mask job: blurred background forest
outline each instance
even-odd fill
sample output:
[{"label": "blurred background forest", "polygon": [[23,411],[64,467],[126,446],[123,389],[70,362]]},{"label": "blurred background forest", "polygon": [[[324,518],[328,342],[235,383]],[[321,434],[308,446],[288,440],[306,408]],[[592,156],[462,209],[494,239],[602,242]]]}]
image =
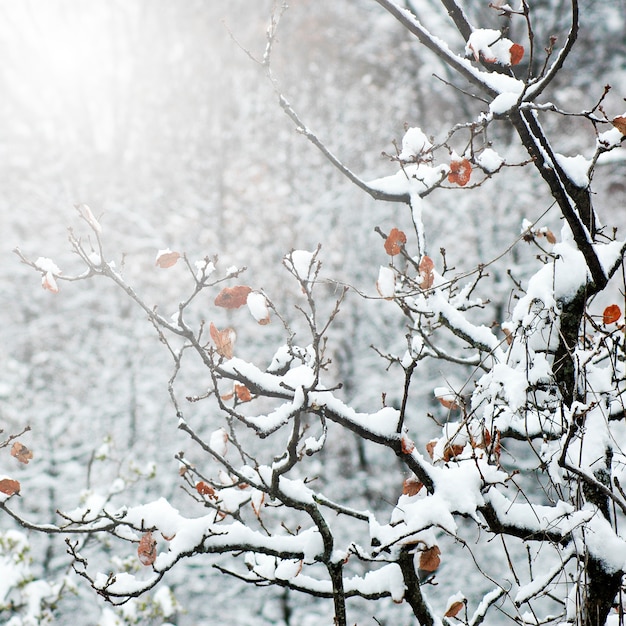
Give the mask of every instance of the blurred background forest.
[{"label": "blurred background forest", "polygon": [[[166,389],[173,364],[144,314],[106,282],[62,283],[58,295],[42,290],[37,276],[11,252],[18,245],[29,257],[50,256],[68,276],[78,265],[67,245],[67,227],[79,225],[74,204],[87,203],[101,222],[108,253],[147,301],[172,314],[189,286],[184,267],[162,270],[153,264],[157,250],[169,247],[196,259],[219,254],[220,266],[248,266],[242,282],[265,291],[279,307],[297,298],[297,285],[288,281],[280,260],[292,249],[321,249],[330,310],[339,283],[353,286],[331,333],[330,356],[344,398],[358,410],[380,405],[383,392],[390,404],[401,397],[403,378],[371,349],[401,352],[406,337],[400,312],[374,297],[378,267],[389,261],[375,227],[411,229],[407,206],[377,203],[339,175],[296,130],[281,110],[264,70],[249,57],[261,58],[273,3],[265,0],[127,0],[118,3],[99,0],[0,0],[0,427],[8,434],[32,426],[24,440],[36,455],[30,465],[17,468],[5,450],[0,467],[23,483],[19,511],[40,523],[56,521],[56,509],[72,509],[88,498],[108,494],[115,478],[124,479],[124,501],[137,503],[164,496],[192,516],[194,503],[183,493],[174,454],[183,449],[191,459],[194,453],[178,426]],[[393,153],[407,123],[441,139],[453,124],[471,119],[482,107],[445,83],[447,71],[371,0],[293,0],[281,23],[271,67],[282,91],[307,124],[345,164],[367,181],[396,171],[381,152]],[[431,257],[444,247],[448,264],[460,270],[497,257],[518,238],[523,217],[536,221],[551,205],[548,196],[539,196],[530,168],[508,168],[481,188],[433,193],[425,220]],[[327,605],[293,600],[278,590],[260,591],[217,574],[207,556],[176,571],[166,580],[181,608],[165,617],[154,615],[153,624],[277,624],[310,626],[326,623]],[[582,34],[573,57],[546,98],[566,110],[591,109],[608,81],[614,88],[605,104],[609,118],[623,113],[626,82],[626,1],[581,1]],[[329,443],[318,472],[328,491],[371,509],[396,498],[403,481],[364,444],[346,438]],[[490,268],[486,324],[506,319],[516,281],[523,280],[535,251],[519,246]],[[284,333],[277,323],[263,328],[236,313],[216,309],[207,298],[205,319],[237,327],[241,356],[267,364]],[[621,227],[626,227],[624,154],[615,150],[595,180],[596,203]],[[59,537],[31,537],[32,575],[59,582],[68,572],[69,561]],[[432,399],[432,386],[445,381],[454,388],[466,382],[439,370],[422,372],[424,388],[415,388],[411,419],[423,426],[425,444],[436,425],[426,414],[443,415]],[[79,611],[89,624],[113,624],[113,616],[94,601],[94,593],[74,578],[77,590],[62,597],[55,620],[65,624]],[[592,153],[595,137],[573,120],[555,116],[562,154]],[[537,0],[537,39],[564,35],[568,19],[559,0]],[[407,5],[456,51],[464,44],[441,19],[436,0],[417,0]],[[178,382],[182,396],[204,393],[206,372],[189,370]],[[485,2],[468,2],[474,23],[498,29],[499,17]],[[360,624],[387,624],[392,607],[363,605]],[[189,408],[205,419],[207,434],[219,426],[220,415],[205,414],[201,405]],[[525,159],[512,137],[507,162]],[[0,606],[0,624],[16,618],[20,612]],[[556,216],[548,212],[539,224],[560,231]],[[444,563],[439,576],[457,577],[464,573]],[[8,518],[1,517],[0,532],[14,528]],[[129,608],[123,623],[135,623]],[[509,131],[502,123],[500,146]]]}]

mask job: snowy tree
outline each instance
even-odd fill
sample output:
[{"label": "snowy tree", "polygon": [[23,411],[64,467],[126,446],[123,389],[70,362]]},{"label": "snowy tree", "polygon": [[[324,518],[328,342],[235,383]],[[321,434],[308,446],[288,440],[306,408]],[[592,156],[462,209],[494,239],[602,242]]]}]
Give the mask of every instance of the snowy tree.
[{"label": "snowy tree", "polygon": [[[70,231],[70,245],[81,267],[71,273],[46,257],[16,251],[23,262],[41,275],[43,289],[56,294],[71,282],[107,279],[147,317],[174,366],[168,389],[179,430],[187,436],[191,451],[175,451],[179,480],[189,499],[184,511],[164,496],[142,504],[126,499],[115,483],[48,525],[24,517],[13,503],[17,494],[29,495],[11,475],[1,481],[2,511],[29,529],[65,537],[75,573],[111,604],[125,604],[159,585],[186,560],[229,554],[232,561],[215,560],[219,572],[243,582],[328,600],[336,625],[354,623],[350,608],[368,600],[383,620],[429,625],[497,623],[598,625],[623,622],[622,581],[626,569],[624,468],[624,242],[593,208],[592,178],[603,159],[623,157],[626,114],[611,110],[610,87],[602,88],[582,110],[571,110],[548,97],[579,37],[579,5],[570,0],[566,31],[546,34],[535,28],[540,8],[495,3],[473,15],[454,0],[429,4],[424,16],[388,0],[375,3],[445,68],[445,84],[468,98],[467,116],[442,129],[435,115],[426,129],[410,124],[387,159],[395,171],[372,180],[359,176],[314,133],[283,90],[273,60],[283,6],[272,15],[265,52],[259,61],[291,123],[354,185],[377,200],[406,205],[412,230],[377,229],[389,262],[361,268],[370,277],[371,291],[359,305],[364,317],[373,305],[395,306],[403,320],[402,349],[380,345],[386,334],[371,338],[385,368],[393,374],[395,389],[354,389],[353,394],[381,398],[365,410],[347,402],[333,363],[335,334],[349,290],[324,273],[324,245],[311,250],[293,249],[283,257],[284,271],[296,287],[291,308],[278,278],[274,292],[247,281],[244,267],[221,267],[218,257],[198,257],[164,247],[153,261],[163,277],[174,275],[189,287],[178,303],[150,301],[134,288],[117,256],[108,246],[109,223],[84,204],[77,205],[81,225]],[[545,185],[552,200],[529,209],[522,225],[511,220],[509,249],[467,267],[451,267],[448,252],[432,253],[436,235],[427,228],[441,196],[488,189],[511,172],[531,186]],[[333,440],[347,437],[368,447],[397,491],[382,500],[343,491],[341,462],[327,452]],[[484,285],[495,259],[526,245],[534,247],[536,270],[522,284],[511,271],[512,306],[506,319],[495,319]],[[546,128],[573,117],[595,141],[589,154],[565,154]],[[443,380],[430,391],[439,408],[430,414],[414,401],[413,390],[437,369]],[[103,536],[116,547],[116,567],[103,565],[87,539]],[[563,222],[558,235],[543,223],[548,212]],[[263,334],[274,336],[283,335],[268,355]],[[508,150],[511,129],[525,155]],[[25,462],[29,449],[17,447],[13,456]],[[469,572],[473,575],[464,582],[453,572]],[[364,138],[358,137],[352,146],[362,151]],[[221,416],[218,429],[206,415]]]}]

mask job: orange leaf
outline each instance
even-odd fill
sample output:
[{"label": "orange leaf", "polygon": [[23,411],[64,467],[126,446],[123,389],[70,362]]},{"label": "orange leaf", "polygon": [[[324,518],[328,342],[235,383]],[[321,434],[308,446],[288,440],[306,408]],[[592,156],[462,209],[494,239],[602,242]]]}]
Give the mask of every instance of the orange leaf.
[{"label": "orange leaf", "polygon": [[385,250],[390,256],[394,256],[400,253],[403,245],[406,244],[407,240],[405,233],[397,228],[393,228],[384,243]]},{"label": "orange leaf", "polygon": [[152,533],[149,531],[143,535],[139,543],[138,549],[137,551],[140,562],[145,566],[152,565],[156,559],[157,553],[156,547],[158,542],[153,538]]},{"label": "orange leaf", "polygon": [[252,290],[250,287],[242,285],[238,285],[240,286],[226,287],[216,296],[214,303],[217,306],[229,309],[233,309],[238,308],[246,304],[247,298]]},{"label": "orange leaf", "polygon": [[509,50],[511,61],[511,65],[515,65],[519,64],[522,59],[524,55],[524,48],[521,44],[513,43]]},{"label": "orange leaf", "polygon": [[13,445],[11,451],[11,455],[16,458],[19,462],[24,464],[28,464],[33,457],[33,453],[26,446],[21,443],[16,441]]},{"label": "orange leaf", "polygon": [[210,335],[216,347],[217,353],[226,359],[231,359],[233,356],[233,346],[235,338],[235,331],[231,328],[227,328],[223,330],[219,331],[211,321],[210,328]]},{"label": "orange leaf", "polygon": [[457,600],[451,603],[445,613],[443,617],[454,617],[465,607],[465,602]]},{"label": "orange leaf", "polygon": [[626,136],[626,117],[622,116],[617,116],[619,117],[615,117],[612,121],[613,126],[619,130],[622,134],[624,136]]},{"label": "orange leaf", "polygon": [[17,480],[6,478],[1,480],[0,481],[0,492],[5,494],[9,496],[20,493],[21,485]]},{"label": "orange leaf", "polygon": [[419,569],[423,570],[427,572],[434,572],[439,567],[441,559],[439,555],[441,554],[439,547],[435,545],[432,547],[421,552],[420,557],[419,565]]},{"label": "orange leaf", "polygon": [[419,266],[420,280],[419,287],[422,289],[428,289],[433,286],[434,280],[434,264],[431,258],[427,256],[423,256],[421,260]]},{"label": "orange leaf", "polygon": [[453,160],[450,164],[450,171],[448,175],[448,182],[457,184],[460,186],[464,186],[469,182],[471,175],[472,167],[468,159],[464,158],[460,160]]},{"label": "orange leaf", "polygon": [[163,250],[159,250],[156,257],[155,265],[161,268],[167,268],[171,267],[176,264],[176,263],[181,256],[179,252],[172,251],[169,249],[165,249]]},{"label": "orange leaf", "polygon": [[402,493],[405,495],[412,496],[416,495],[421,490],[424,485],[415,477],[409,477],[404,481]]},{"label": "orange leaf", "polygon": [[239,401],[242,402],[249,402],[252,398],[251,394],[249,390],[245,385],[235,384],[235,392]]},{"label": "orange leaf", "polygon": [[621,310],[619,306],[615,304],[612,304],[605,308],[603,315],[603,323],[606,325],[614,323],[619,320],[621,314]]},{"label": "orange leaf", "polygon": [[207,495],[210,497],[215,497],[215,490],[209,485],[203,481],[199,481],[195,486],[197,492],[201,495]]}]

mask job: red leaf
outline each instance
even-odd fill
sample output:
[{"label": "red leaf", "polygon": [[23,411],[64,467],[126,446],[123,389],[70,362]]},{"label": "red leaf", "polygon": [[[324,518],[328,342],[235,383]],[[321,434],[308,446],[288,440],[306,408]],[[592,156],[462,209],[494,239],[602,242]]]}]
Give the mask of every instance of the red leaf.
[{"label": "red leaf", "polygon": [[137,551],[140,562],[145,566],[152,565],[156,559],[157,553],[156,547],[158,542],[153,538],[152,533],[149,531],[144,534],[139,543],[138,549]]},{"label": "red leaf", "polygon": [[406,244],[407,240],[405,233],[397,228],[393,228],[384,243],[385,250],[390,256],[394,256],[400,253],[403,245]]},{"label": "red leaf", "polygon": [[26,446],[21,443],[16,441],[13,445],[11,451],[11,455],[16,458],[19,462],[24,464],[28,464],[33,457],[33,453]]},{"label": "red leaf", "polygon": [[209,485],[203,481],[199,481],[195,486],[196,490],[201,495],[206,495],[210,497],[215,497],[215,490]]},{"label": "red leaf", "polygon": [[242,285],[238,285],[240,286],[226,287],[216,296],[214,303],[217,306],[229,309],[233,309],[238,308],[246,304],[247,298],[252,290],[250,287]]},{"label": "red leaf", "polygon": [[233,329],[229,328],[219,331],[211,321],[210,328],[210,335],[216,347],[216,350],[218,354],[226,359],[231,359],[233,356],[233,346],[235,338],[235,333]]},{"label": "red leaf", "polygon": [[420,555],[419,565],[419,569],[423,570],[427,572],[433,572],[439,567],[441,559],[439,555],[441,554],[439,547],[435,545],[430,548],[423,551]]},{"label": "red leaf", "polygon": [[524,55],[524,48],[521,44],[513,43],[509,50],[510,54],[511,61],[511,65],[515,65],[519,64],[522,59]]},{"label": "red leaf", "polygon": [[5,494],[9,496],[20,493],[21,486],[19,482],[12,479],[6,478],[1,480],[0,481],[0,492]]},{"label": "red leaf", "polygon": [[464,186],[469,182],[471,175],[472,167],[468,159],[464,158],[459,160],[455,159],[450,164],[450,171],[448,175],[448,182],[457,184],[460,186]]},{"label": "red leaf", "polygon": [[619,306],[615,304],[612,304],[605,308],[603,315],[603,323],[606,325],[614,323],[620,319],[621,315],[621,310]]}]

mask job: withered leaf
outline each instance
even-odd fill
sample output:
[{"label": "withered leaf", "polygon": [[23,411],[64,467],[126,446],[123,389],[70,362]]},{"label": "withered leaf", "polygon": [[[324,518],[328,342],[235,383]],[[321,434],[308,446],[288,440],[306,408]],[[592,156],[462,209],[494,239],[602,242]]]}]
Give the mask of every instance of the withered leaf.
[{"label": "withered leaf", "polygon": [[249,286],[241,285],[223,288],[215,299],[214,304],[217,306],[229,309],[233,309],[238,308],[246,304],[247,298],[252,290]]},{"label": "withered leaf", "polygon": [[33,457],[33,452],[20,442],[16,441],[13,445],[11,449],[11,455],[16,458],[19,462],[24,464],[28,464]]}]

